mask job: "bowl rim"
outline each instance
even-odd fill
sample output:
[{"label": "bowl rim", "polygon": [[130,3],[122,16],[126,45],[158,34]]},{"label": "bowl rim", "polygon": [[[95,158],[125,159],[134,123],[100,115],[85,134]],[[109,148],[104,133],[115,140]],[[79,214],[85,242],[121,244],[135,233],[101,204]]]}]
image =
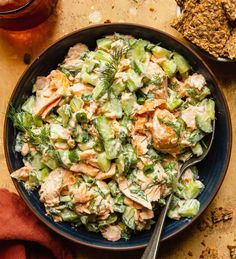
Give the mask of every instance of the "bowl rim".
[{"label": "bowl rim", "polygon": [[[108,27],[119,26],[121,25],[130,27],[139,28],[150,30],[156,33],[162,34],[170,38],[178,43],[183,48],[187,49],[195,58],[199,60],[201,64],[207,72],[212,77],[214,85],[216,86],[222,97],[226,110],[226,117],[228,125],[228,150],[226,160],[223,171],[221,181],[217,185],[214,192],[212,192],[211,197],[207,205],[201,207],[197,215],[174,232],[166,237],[161,239],[162,242],[170,239],[178,235],[195,223],[212,202],[220,188],[224,180],[229,164],[231,155],[232,145],[232,125],[229,108],[224,94],[219,85],[220,85],[218,80],[204,60],[200,57],[198,53],[190,47],[185,45],[178,39],[170,34],[158,29],[146,25],[135,23],[124,23],[116,23],[100,24],[89,26],[87,26],[69,33],[61,37],[48,46],[45,50],[42,51],[39,55],[25,70],[18,80],[14,88],[7,105],[5,118],[4,123],[3,139],[5,159],[7,164],[8,170],[10,174],[13,172],[11,165],[9,154],[9,148],[7,142],[8,136],[7,127],[8,123],[7,113],[9,106],[17,91],[23,78],[31,67],[37,63],[41,56],[45,55],[48,50],[52,48],[61,41],[67,38],[84,31],[104,27]],[[122,247],[115,247],[103,245],[98,245],[79,240],[71,235],[60,230],[55,226],[47,220],[41,216],[39,212],[33,208],[31,204],[26,195],[22,192],[17,180],[11,178],[17,191],[34,215],[48,227],[55,232],[61,236],[65,238],[78,244],[81,244],[90,247],[100,249],[118,251],[124,251],[140,249],[146,247],[147,244],[143,244],[139,245]]]}]

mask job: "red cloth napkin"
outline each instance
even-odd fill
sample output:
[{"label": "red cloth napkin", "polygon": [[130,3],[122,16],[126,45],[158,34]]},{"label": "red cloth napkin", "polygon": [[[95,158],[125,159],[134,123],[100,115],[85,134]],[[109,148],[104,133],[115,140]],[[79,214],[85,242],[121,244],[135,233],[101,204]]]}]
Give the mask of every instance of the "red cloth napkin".
[{"label": "red cloth napkin", "polygon": [[73,259],[70,251],[65,248],[65,242],[61,238],[51,231],[42,223],[38,220],[28,208],[19,196],[4,189],[0,189],[0,259],[15,259],[38,258],[42,259],[47,258],[68,259]]}]

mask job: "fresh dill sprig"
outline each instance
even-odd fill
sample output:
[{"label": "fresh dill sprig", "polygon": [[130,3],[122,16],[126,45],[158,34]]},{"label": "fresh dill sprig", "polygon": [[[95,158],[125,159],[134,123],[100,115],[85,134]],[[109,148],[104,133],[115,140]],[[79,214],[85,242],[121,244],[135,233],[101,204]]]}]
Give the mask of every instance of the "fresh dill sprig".
[{"label": "fresh dill sprig", "polygon": [[118,66],[120,61],[124,55],[128,52],[129,46],[127,45],[123,46],[125,47],[114,48],[110,55],[110,60],[107,62],[106,63],[104,68],[102,72],[101,70],[101,78],[98,84],[94,90],[93,94],[96,100],[100,98],[108,91],[112,84],[114,80],[114,78],[118,70]]}]

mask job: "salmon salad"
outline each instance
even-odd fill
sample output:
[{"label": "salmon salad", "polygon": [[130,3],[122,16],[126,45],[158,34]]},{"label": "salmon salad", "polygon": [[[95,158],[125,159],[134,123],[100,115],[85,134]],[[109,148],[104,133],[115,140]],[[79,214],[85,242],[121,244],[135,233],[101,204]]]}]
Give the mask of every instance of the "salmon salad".
[{"label": "salmon salad", "polygon": [[203,75],[195,72],[186,59],[181,54],[149,41],[116,33],[97,40],[95,49],[91,50],[84,44],[79,43],[70,48],[64,60],[46,76],[38,76],[34,83],[32,93],[18,109],[10,105],[8,116],[17,130],[15,142],[15,151],[21,153],[24,166],[11,173],[12,177],[22,182],[29,191],[38,192],[40,200],[44,205],[46,214],[57,222],[69,222],[73,228],[85,227],[89,231],[101,233],[104,238],[111,241],[130,238],[133,233],[150,229],[169,195],[174,193],[168,216],[175,221],[185,217],[193,217],[199,212],[200,202],[196,199],[205,186],[199,179],[197,168],[193,167],[186,170],[179,180],[177,176],[182,164],[194,156],[201,156],[206,145],[203,138],[212,132],[215,115],[215,103],[211,96],[210,88]]}]

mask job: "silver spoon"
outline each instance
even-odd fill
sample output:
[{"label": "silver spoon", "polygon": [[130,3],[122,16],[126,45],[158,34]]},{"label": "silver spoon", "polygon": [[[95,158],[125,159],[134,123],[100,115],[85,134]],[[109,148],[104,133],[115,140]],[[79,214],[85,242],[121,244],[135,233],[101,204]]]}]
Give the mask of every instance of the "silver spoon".
[{"label": "silver spoon", "polygon": [[[173,194],[172,194],[167,198],[165,207],[162,210],[159,216],[154,230],[151,238],[147,246],[141,259],[153,259],[157,258],[158,251],[160,243],[161,234],[163,229],[166,217],[172,198]],[[207,143],[206,147],[204,144],[203,149],[203,153],[201,156],[197,157],[194,156],[183,164],[180,169],[177,176],[177,179],[179,179],[186,169],[202,161],[206,156],[211,148],[214,137],[215,131],[215,119],[213,122],[213,130],[211,134],[206,137],[206,141]]]}]

